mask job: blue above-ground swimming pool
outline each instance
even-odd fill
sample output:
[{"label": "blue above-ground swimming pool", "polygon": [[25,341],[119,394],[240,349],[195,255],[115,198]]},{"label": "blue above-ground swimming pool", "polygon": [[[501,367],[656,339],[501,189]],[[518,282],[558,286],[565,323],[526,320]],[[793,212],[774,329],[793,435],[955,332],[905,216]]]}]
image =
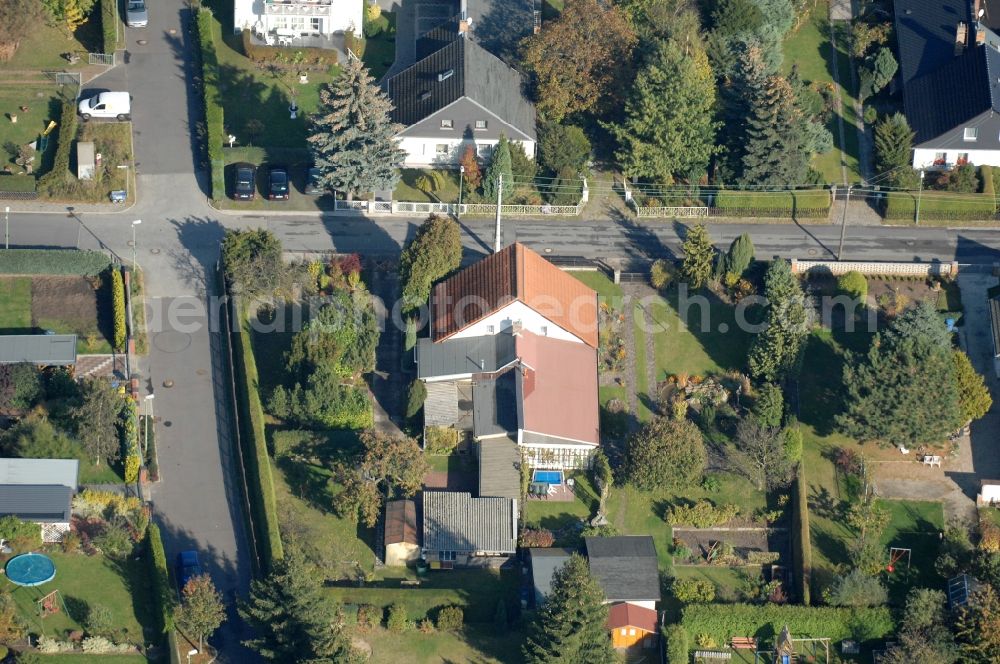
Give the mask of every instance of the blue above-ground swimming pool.
[{"label": "blue above-ground swimming pool", "polygon": [[15,556],[8,561],[5,568],[6,575],[11,582],[20,586],[39,586],[52,580],[57,572],[54,562],[46,555],[32,552]]},{"label": "blue above-ground swimming pool", "polygon": [[535,470],[533,477],[533,481],[539,483],[545,483],[553,485],[562,485],[563,477],[562,471],[551,471]]}]

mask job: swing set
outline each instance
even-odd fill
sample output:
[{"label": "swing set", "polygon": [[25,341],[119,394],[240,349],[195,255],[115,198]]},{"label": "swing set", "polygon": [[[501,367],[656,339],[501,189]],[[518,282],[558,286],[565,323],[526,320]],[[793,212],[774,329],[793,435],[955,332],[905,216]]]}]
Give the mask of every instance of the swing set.
[{"label": "swing set", "polygon": [[910,548],[894,547],[890,547],[889,554],[889,561],[886,567],[886,571],[891,574],[894,573],[898,565],[905,559],[906,568],[906,572],[909,572],[911,564],[912,551]]}]

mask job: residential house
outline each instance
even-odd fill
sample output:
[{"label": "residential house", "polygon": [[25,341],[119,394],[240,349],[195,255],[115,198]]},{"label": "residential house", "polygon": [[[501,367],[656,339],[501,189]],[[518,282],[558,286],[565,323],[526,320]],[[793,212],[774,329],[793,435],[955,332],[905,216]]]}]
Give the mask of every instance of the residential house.
[{"label": "residential house", "polygon": [[905,115],[915,134],[914,142],[913,167],[920,169],[946,168],[965,163],[1000,166],[1000,67],[1000,39],[994,30],[1000,29],[1000,5],[990,13],[982,0],[895,0],[895,32],[898,45],[899,75],[902,85]]},{"label": "residential house", "polygon": [[0,335],[0,364],[27,363],[43,366],[72,366],[76,364],[77,358],[77,336],[73,334],[58,335],[54,334],[34,334],[30,335]]},{"label": "residential house", "polygon": [[597,355],[597,299],[594,291],[521,244],[514,244],[436,285],[431,296],[431,337],[417,342],[418,378],[426,382],[425,425],[450,426],[469,433],[478,443],[481,466],[480,495],[512,496],[515,473],[522,459],[533,469],[574,469],[586,467],[599,442]]},{"label": "residential house", "polygon": [[612,537],[585,537],[585,546],[591,572],[604,590],[607,602],[612,604],[627,603],[653,610],[661,599],[658,563],[654,542],[651,536],[616,536]]},{"label": "residential house", "polygon": [[418,559],[420,553],[415,502],[411,500],[395,500],[387,502],[384,529],[384,543],[385,547],[384,562],[386,566],[395,566],[402,567]]},{"label": "residential house", "polygon": [[611,633],[613,648],[630,648],[634,647],[653,648],[658,645],[658,615],[655,610],[627,602],[612,605],[609,611],[609,616],[606,624]]},{"label": "residential house", "polygon": [[566,548],[528,548],[527,553],[527,562],[531,572],[534,592],[534,606],[539,607],[551,591],[551,585],[554,574],[568,562],[574,551]]},{"label": "residential house", "polygon": [[1000,297],[993,297],[988,300],[990,310],[991,326],[994,355],[993,358],[993,366],[996,377],[1000,378]]},{"label": "residential house", "polygon": [[459,0],[458,13],[420,35],[417,41],[416,55],[418,59],[425,57],[451,41],[455,35],[461,34],[473,40],[490,53],[515,67],[518,61],[518,50],[523,39],[539,31],[541,26],[541,0]]},{"label": "residential house", "polygon": [[234,29],[237,34],[248,29],[266,43],[274,45],[295,46],[341,47],[343,33],[352,32],[361,36],[367,0],[234,0]]},{"label": "residential house", "polygon": [[70,529],[72,507],[71,502],[78,485],[78,474],[79,464],[78,460],[2,458],[0,462],[0,516],[13,515],[23,520],[40,524],[43,542],[59,542]]},{"label": "residential house", "polygon": [[466,492],[432,491],[427,489],[423,493],[422,527],[423,531],[423,555],[432,568],[449,569],[458,566],[500,565],[516,552],[518,511],[517,500],[497,497],[474,497]]}]

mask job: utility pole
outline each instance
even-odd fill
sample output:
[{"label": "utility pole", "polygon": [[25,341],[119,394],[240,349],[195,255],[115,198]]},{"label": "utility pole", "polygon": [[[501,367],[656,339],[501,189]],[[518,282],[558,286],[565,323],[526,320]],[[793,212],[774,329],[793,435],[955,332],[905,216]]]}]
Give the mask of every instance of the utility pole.
[{"label": "utility pole", "polygon": [[924,171],[922,168],[919,172],[919,181],[918,198],[916,207],[915,218],[915,225],[919,225],[920,212],[920,208],[921,204],[923,183],[924,177]]},{"label": "utility pole", "polygon": [[845,204],[842,217],[841,232],[837,256],[838,261],[842,260],[842,256],[846,230],[846,220],[850,199],[850,197],[853,185],[848,185],[847,190]]},{"label": "utility pole", "polygon": [[502,179],[502,173],[498,174],[497,191],[496,213],[495,220],[495,245],[494,250],[496,254],[501,250],[501,215],[502,193],[502,188],[503,184]]},{"label": "utility pole", "polygon": [[132,230],[132,262],[133,278],[136,270],[136,227],[141,224],[141,220],[135,220],[131,222]]},{"label": "utility pole", "polygon": [[458,195],[458,207],[456,211],[456,218],[460,219],[461,214],[462,196],[464,184],[464,175],[465,169],[464,165],[460,165],[460,185]]},{"label": "utility pole", "polygon": [[9,249],[9,217],[10,207],[6,205],[5,210],[5,249]]}]

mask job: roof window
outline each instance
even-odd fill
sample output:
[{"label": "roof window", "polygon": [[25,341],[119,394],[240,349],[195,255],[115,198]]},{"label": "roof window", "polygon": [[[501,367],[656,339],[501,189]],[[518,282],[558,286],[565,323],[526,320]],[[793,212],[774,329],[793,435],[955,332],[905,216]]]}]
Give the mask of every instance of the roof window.
[{"label": "roof window", "polygon": [[973,141],[977,140],[978,136],[978,127],[964,127],[963,139],[966,141]]},{"label": "roof window", "polygon": [[446,80],[454,75],[454,69],[449,69],[445,71],[438,74],[438,82],[442,82]]},{"label": "roof window", "polygon": [[424,101],[430,99],[431,95],[432,94],[428,91],[423,91],[425,92],[421,92],[418,96],[418,101]]}]

